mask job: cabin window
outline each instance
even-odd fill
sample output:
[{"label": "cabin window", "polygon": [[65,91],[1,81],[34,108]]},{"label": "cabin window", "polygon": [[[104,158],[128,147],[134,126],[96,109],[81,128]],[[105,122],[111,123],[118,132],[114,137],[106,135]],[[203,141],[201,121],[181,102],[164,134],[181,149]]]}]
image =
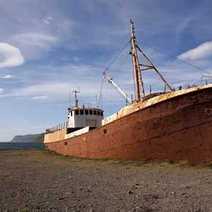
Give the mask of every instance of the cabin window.
[{"label": "cabin window", "polygon": [[84,114],[84,110],[80,110],[80,115],[83,115]]},{"label": "cabin window", "polygon": [[93,113],[93,111],[91,110],[89,110],[89,114],[92,115]]},{"label": "cabin window", "polygon": [[94,110],[94,114],[95,116],[97,111],[95,110]]},{"label": "cabin window", "polygon": [[101,116],[103,116],[103,111],[101,111]]},{"label": "cabin window", "polygon": [[85,114],[88,115],[88,110],[85,110]]},{"label": "cabin window", "polygon": [[76,109],[75,114],[78,115],[79,113],[78,109],[77,111]]}]

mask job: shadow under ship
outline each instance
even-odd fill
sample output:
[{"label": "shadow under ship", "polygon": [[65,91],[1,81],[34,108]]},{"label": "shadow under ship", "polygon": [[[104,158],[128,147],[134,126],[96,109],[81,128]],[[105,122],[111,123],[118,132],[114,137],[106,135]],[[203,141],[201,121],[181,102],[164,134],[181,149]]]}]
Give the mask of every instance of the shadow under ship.
[{"label": "shadow under ship", "polygon": [[[84,107],[79,107],[77,97],[75,107],[69,108],[68,117],[66,124],[58,129],[47,129],[44,138],[44,144],[50,150],[58,153],[64,155],[86,158],[102,158],[124,160],[161,160],[178,161],[183,160],[195,163],[209,162],[212,161],[212,84],[196,86],[184,89],[174,90],[168,82],[164,78],[159,71],[145,54],[142,49],[138,46],[135,34],[134,24],[131,20],[131,53],[135,86],[135,100],[116,113],[103,119],[103,110],[98,108]],[[160,93],[156,93],[145,96],[142,76],[142,72],[150,69],[154,70],[170,90]],[[138,53],[142,54],[148,62],[148,66],[139,62]]]}]

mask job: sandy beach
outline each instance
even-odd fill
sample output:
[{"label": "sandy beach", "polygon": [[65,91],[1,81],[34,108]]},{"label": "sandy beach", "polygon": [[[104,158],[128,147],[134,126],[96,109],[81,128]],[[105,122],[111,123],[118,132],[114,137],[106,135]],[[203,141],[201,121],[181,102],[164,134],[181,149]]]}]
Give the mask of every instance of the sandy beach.
[{"label": "sandy beach", "polygon": [[208,211],[212,210],[212,170],[211,166],[204,167],[192,166],[183,163],[173,164],[166,162],[161,163],[157,162],[151,163],[124,161],[126,162],[107,160],[89,160],[66,157],[58,155],[42,150],[10,150],[6,151],[0,151],[0,207],[2,211],[8,210],[31,211],[150,211]]}]

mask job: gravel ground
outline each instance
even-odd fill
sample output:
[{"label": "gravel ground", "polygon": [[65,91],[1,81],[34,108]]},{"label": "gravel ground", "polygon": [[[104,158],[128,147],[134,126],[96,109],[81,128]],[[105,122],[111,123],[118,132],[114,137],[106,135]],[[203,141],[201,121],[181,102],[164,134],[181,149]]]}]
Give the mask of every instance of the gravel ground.
[{"label": "gravel ground", "polygon": [[30,150],[12,150],[8,151],[0,151],[0,211],[64,211],[146,211],[150,212],[155,211],[212,211],[212,166],[203,167],[191,166],[184,163],[177,164],[163,163],[126,162],[107,160],[86,160],[60,156],[46,151]]}]

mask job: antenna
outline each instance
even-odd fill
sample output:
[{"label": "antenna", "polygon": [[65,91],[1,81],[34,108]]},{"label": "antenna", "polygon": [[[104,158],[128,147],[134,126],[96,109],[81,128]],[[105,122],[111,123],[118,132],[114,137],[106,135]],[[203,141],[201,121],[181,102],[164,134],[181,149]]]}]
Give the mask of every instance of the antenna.
[{"label": "antenna", "polygon": [[72,104],[71,103],[71,98],[72,94],[71,93],[71,89],[69,89],[68,92],[68,105]]},{"label": "antenna", "polygon": [[79,103],[78,99],[77,94],[81,92],[80,91],[76,89],[73,90],[73,91],[75,99],[75,107],[78,107],[78,101]]}]

